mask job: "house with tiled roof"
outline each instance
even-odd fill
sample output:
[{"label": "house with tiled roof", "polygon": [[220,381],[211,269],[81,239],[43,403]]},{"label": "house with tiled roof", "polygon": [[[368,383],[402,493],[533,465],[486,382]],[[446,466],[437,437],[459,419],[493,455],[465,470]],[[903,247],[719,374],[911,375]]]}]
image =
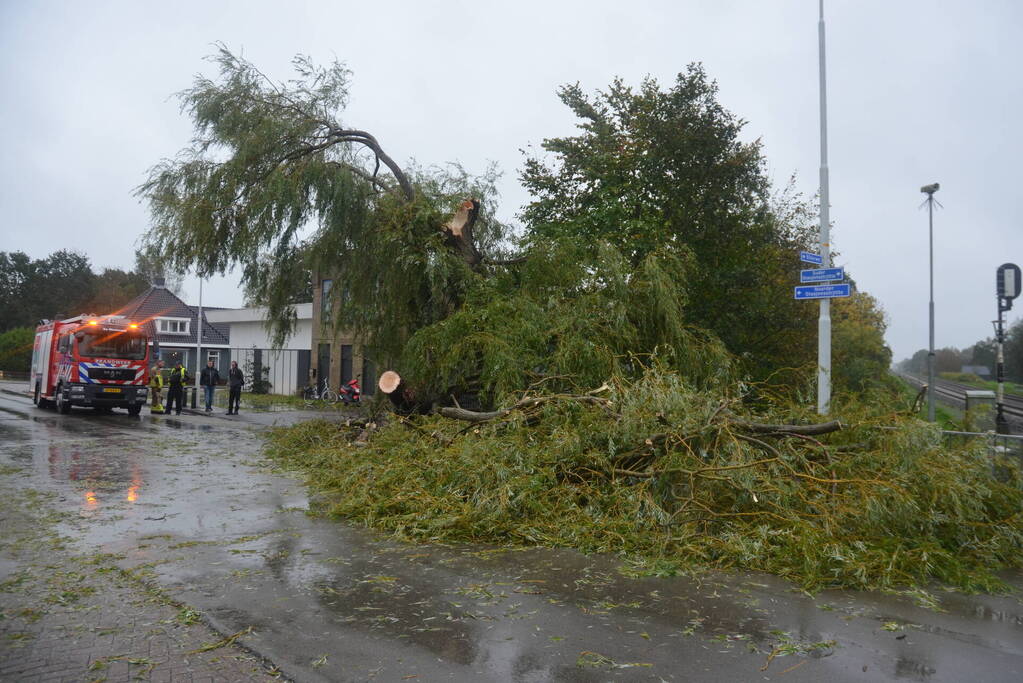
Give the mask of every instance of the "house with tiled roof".
[{"label": "house with tiled roof", "polygon": [[[228,325],[211,323],[206,319],[206,311],[215,309],[203,307],[201,327],[199,323],[199,309],[187,304],[165,287],[163,279],[157,279],[150,289],[129,302],[116,313],[143,327],[154,341],[158,342],[159,356],[169,368],[180,362],[192,373],[196,372],[197,355],[201,347],[202,361],[199,366],[203,368],[208,360],[213,360],[223,376],[229,367],[230,329]],[[198,338],[200,326],[202,335],[201,345]]]}]

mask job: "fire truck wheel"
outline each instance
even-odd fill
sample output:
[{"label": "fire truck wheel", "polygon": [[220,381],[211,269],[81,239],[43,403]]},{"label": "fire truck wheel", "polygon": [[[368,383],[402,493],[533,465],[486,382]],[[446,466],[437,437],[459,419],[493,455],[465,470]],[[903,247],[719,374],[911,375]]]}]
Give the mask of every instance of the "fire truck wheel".
[{"label": "fire truck wheel", "polygon": [[66,394],[63,386],[59,386],[56,393],[56,403],[58,412],[62,414],[68,414],[71,410],[71,404],[69,398]]},{"label": "fire truck wheel", "polygon": [[49,407],[50,401],[44,398],[42,398],[39,384],[37,384],[35,389],[34,396],[34,402],[37,407],[43,409]]}]

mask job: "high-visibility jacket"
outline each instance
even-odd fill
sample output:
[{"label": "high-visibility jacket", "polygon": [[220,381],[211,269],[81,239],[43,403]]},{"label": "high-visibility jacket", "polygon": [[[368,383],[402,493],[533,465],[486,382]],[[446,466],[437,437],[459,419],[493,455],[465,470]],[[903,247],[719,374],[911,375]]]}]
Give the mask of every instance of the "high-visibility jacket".
[{"label": "high-visibility jacket", "polygon": [[178,387],[187,384],[189,380],[189,376],[186,368],[182,367],[183,368],[175,368],[171,370],[169,382],[171,388]]},{"label": "high-visibility jacket", "polygon": [[163,377],[159,367],[155,366],[150,370],[150,378],[149,385],[151,388],[162,389],[164,385]]}]

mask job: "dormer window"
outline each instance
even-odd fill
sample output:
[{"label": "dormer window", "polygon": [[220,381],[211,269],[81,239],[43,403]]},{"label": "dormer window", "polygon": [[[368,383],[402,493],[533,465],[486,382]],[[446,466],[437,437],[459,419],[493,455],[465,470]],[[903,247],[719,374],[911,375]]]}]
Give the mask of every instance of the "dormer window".
[{"label": "dormer window", "polygon": [[158,333],[165,334],[174,334],[187,335],[190,331],[190,320],[185,318],[156,318]]}]

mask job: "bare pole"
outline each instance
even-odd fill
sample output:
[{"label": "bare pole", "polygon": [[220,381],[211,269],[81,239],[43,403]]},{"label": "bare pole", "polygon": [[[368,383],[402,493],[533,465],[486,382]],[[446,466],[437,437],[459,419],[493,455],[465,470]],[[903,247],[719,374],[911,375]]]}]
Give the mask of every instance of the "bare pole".
[{"label": "bare pole", "polygon": [[202,294],[202,287],[203,281],[201,277],[199,279],[199,298],[197,322],[197,345],[196,372],[194,377],[196,392],[199,385],[199,379],[203,365],[201,358],[202,350],[203,317]]},{"label": "bare pole", "polygon": [[[820,0],[819,29],[820,134],[821,149],[820,182],[820,225],[819,229],[820,251],[823,268],[831,268],[830,241],[829,194],[829,177],[827,147],[826,61],[825,56],[825,28],[823,7],[824,3]],[[818,393],[817,408],[820,415],[828,414],[831,398],[831,326],[830,299],[822,298],[820,302],[820,314],[818,328]]]},{"label": "bare pole", "polygon": [[939,182],[921,187],[921,192],[926,193],[929,213],[929,330],[928,375],[928,421],[935,422],[935,397],[934,364],[935,355],[934,346],[935,331],[933,245],[933,224],[934,194],[940,187]]},{"label": "bare pole", "polygon": [[934,289],[933,266],[933,205],[934,201],[933,192],[929,192],[928,197],[929,227],[929,342],[928,365],[928,422],[935,422],[935,397],[934,368],[935,352],[934,348],[935,328]]}]

